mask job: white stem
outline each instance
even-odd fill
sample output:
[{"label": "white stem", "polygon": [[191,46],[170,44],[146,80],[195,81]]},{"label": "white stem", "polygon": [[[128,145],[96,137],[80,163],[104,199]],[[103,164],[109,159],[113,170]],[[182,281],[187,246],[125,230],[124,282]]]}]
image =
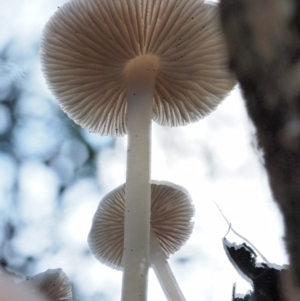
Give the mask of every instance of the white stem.
[{"label": "white stem", "polygon": [[125,72],[127,79],[127,98],[128,96],[127,111],[128,145],[127,164],[127,170],[125,194],[124,248],[123,263],[124,269],[122,291],[122,301],[145,301],[147,298],[147,290],[149,263],[150,223],[151,195],[150,176],[151,127],[154,87],[158,62],[155,56],[148,55],[135,58],[126,65]]},{"label": "white stem", "polygon": [[159,281],[166,297],[170,301],[184,301],[186,300],[181,291],[179,287],[175,277],[172,272],[168,263],[166,254],[162,249],[157,238],[152,229],[151,230],[150,239],[151,243],[150,248],[150,259],[153,269],[156,274]]}]

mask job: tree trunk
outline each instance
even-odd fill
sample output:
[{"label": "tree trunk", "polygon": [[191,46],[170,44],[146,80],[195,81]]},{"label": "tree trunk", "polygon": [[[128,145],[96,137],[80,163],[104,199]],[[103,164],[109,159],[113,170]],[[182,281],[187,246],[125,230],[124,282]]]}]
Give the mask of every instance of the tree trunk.
[{"label": "tree trunk", "polygon": [[234,71],[243,91],[248,113],[256,127],[259,144],[264,152],[264,160],[274,198],[283,214],[285,229],[285,240],[291,266],[291,281],[294,285],[288,300],[300,300],[300,147],[300,2],[296,0],[221,0],[220,12],[228,47],[230,68]]}]

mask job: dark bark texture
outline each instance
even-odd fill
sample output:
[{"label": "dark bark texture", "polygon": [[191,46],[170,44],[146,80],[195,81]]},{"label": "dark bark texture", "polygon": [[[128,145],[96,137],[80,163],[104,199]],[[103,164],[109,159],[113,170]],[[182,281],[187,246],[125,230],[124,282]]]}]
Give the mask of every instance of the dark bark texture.
[{"label": "dark bark texture", "polygon": [[286,293],[285,288],[281,284],[281,277],[287,277],[289,272],[286,267],[262,262],[261,263],[257,262],[257,255],[248,245],[244,243],[240,245],[232,244],[225,238],[223,240],[223,245],[228,258],[240,275],[252,285],[253,291],[242,297],[236,297],[235,292],[235,284],[233,288],[232,301],[285,301],[286,297]]},{"label": "dark bark texture", "polygon": [[300,240],[300,0],[221,0],[220,7],[221,19],[229,51],[229,64],[242,88],[249,116],[256,126],[259,144],[264,152],[264,159],[275,201],[277,202],[283,215],[285,227],[285,240],[291,266],[292,281],[295,285],[290,289],[295,288],[289,300],[300,300]]}]

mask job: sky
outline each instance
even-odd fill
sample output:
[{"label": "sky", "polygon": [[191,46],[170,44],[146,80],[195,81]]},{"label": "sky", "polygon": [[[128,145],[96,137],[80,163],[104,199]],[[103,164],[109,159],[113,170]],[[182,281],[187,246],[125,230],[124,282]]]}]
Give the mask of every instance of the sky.
[{"label": "sky", "polygon": [[[283,232],[282,221],[277,207],[272,198],[263,164],[263,153],[257,146],[254,128],[247,115],[239,87],[237,86],[211,115],[196,123],[183,127],[174,128],[162,127],[153,122],[152,145],[152,179],[172,182],[183,187],[189,191],[195,207],[194,230],[186,245],[169,259],[170,266],[187,300],[231,300],[232,284],[237,282],[237,293],[245,293],[250,287],[237,273],[227,258],[222,245],[222,239],[228,230],[228,226],[219,211],[216,202],[235,230],[252,242],[269,261],[280,265],[288,263],[283,243]],[[125,182],[126,164],[126,136],[115,140],[114,147],[104,147],[96,158],[97,172],[92,181],[82,180],[74,184],[63,197],[65,213],[60,221],[61,229],[57,236],[66,245],[61,253],[44,256],[36,267],[36,274],[50,268],[61,267],[73,281],[80,284],[83,293],[100,292],[106,294],[104,300],[120,300],[122,274],[99,263],[91,256],[81,262],[77,253],[87,245],[87,236],[91,225],[91,221],[101,198],[113,189]],[[38,114],[46,118],[50,106],[45,99],[50,99],[51,106],[57,105],[46,84],[42,74],[38,56],[39,43],[44,25],[53,13],[66,1],[26,0],[0,0],[0,48],[11,40],[16,41],[18,46],[13,54],[22,63],[17,66],[0,66],[1,85],[5,87],[5,75],[9,72],[10,77],[22,77],[23,71],[29,68],[32,72],[36,96],[32,103]],[[38,223],[56,212],[52,200],[56,195],[60,179],[51,171],[37,161],[27,161],[18,174],[21,183],[20,190],[26,200],[21,210],[29,222]],[[51,240],[43,227],[31,227],[16,243],[19,248],[29,253],[37,252]],[[154,273],[150,270],[148,301],[165,300]],[[37,136],[32,136],[33,142],[28,142],[29,147],[43,141],[37,150],[42,154],[44,148],[52,148],[51,141],[43,137],[43,130],[34,122],[32,126]],[[0,182],[4,182],[9,172],[15,173],[9,158],[1,156],[0,161]],[[112,141],[106,137],[102,137],[84,131],[85,138],[96,147],[107,145]],[[56,166],[66,166],[63,170],[64,180],[73,169],[61,157]],[[75,154],[77,162],[84,159],[87,151],[80,145],[80,151]],[[244,242],[230,232],[227,237],[229,241],[239,243]],[[0,128],[5,125],[5,112],[0,110]],[[74,145],[64,145],[65,153],[77,148],[75,140]],[[39,244],[30,243],[30,238],[39,237]],[[30,104],[30,100],[24,98],[24,103]]]}]

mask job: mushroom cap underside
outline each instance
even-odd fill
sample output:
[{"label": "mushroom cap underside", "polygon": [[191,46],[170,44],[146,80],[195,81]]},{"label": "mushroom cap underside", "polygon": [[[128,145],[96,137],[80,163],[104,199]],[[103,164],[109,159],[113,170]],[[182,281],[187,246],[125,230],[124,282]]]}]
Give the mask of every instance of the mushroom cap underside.
[{"label": "mushroom cap underside", "polygon": [[[189,238],[193,228],[193,222],[191,221],[194,215],[194,207],[187,191],[180,186],[167,182],[160,182],[152,181],[151,188],[151,227],[153,231],[158,239],[160,245],[167,256],[174,253],[181,248]],[[112,191],[102,199],[94,216],[91,229],[89,234],[88,241],[91,251],[99,261],[115,269],[122,269],[122,263],[124,236],[125,193],[125,183]]]},{"label": "mushroom cap underside", "polygon": [[63,110],[77,123],[93,132],[109,136],[123,135],[127,133],[126,120],[127,96],[125,67],[128,63],[136,57],[150,54],[156,56],[159,62],[156,77],[153,101],[153,120],[162,125],[175,126],[184,125],[202,118],[214,109],[232,88],[235,82],[227,69],[227,53],[218,15],[218,7],[199,0],[73,0],[61,6],[46,25],[43,34],[40,52],[43,73],[50,88]]},{"label": "mushroom cap underside", "polygon": [[69,280],[66,274],[62,271],[61,267],[57,269],[48,269],[47,271],[38,274],[31,277],[26,277],[26,280],[22,281],[21,284],[28,286],[32,289],[37,291],[41,293],[46,297],[48,301],[59,301],[57,300],[66,301],[72,301],[72,288]]}]

